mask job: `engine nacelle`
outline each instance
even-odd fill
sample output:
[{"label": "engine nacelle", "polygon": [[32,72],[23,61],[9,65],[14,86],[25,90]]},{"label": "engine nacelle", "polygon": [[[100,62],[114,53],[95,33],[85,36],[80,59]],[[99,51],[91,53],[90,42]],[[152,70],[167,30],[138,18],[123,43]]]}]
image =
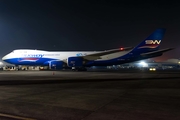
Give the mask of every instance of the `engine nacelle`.
[{"label": "engine nacelle", "polygon": [[69,57],[67,60],[67,65],[70,67],[82,67],[83,65],[83,58],[81,57]]},{"label": "engine nacelle", "polygon": [[49,70],[50,69],[58,70],[63,69],[64,62],[62,61],[50,61],[47,63],[44,64],[49,66]]}]

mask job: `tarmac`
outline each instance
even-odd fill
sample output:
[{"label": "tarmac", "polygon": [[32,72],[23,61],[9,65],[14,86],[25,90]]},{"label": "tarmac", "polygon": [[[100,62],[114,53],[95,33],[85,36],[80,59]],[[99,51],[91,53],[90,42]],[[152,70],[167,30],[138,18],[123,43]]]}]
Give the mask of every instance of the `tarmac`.
[{"label": "tarmac", "polygon": [[83,72],[61,71],[0,71],[0,120],[71,120],[180,120],[180,71],[151,71],[153,72],[145,71],[130,71],[93,71]]}]

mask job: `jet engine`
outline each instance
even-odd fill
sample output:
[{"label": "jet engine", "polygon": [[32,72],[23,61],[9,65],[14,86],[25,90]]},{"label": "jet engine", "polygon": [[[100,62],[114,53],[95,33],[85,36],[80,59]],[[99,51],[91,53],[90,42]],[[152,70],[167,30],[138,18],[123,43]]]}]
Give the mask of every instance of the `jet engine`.
[{"label": "jet engine", "polygon": [[82,67],[83,65],[83,58],[81,57],[69,57],[67,60],[67,65],[70,67]]}]

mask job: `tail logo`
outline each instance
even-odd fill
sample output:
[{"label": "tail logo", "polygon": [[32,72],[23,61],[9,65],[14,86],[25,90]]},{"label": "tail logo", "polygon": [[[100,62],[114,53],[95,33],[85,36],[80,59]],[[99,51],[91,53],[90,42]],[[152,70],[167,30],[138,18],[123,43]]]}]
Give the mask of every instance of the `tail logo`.
[{"label": "tail logo", "polygon": [[146,44],[140,47],[138,47],[138,49],[145,48],[157,48],[161,42],[161,40],[146,40],[145,43]]},{"label": "tail logo", "polygon": [[158,44],[158,46],[161,42],[161,40],[146,40],[145,43],[148,44]]}]

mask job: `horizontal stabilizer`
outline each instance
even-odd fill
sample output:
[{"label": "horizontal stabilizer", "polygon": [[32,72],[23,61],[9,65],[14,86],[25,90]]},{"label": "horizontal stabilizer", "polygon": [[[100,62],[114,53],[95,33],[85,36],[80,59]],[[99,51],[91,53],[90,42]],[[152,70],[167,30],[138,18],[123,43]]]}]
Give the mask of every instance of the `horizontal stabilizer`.
[{"label": "horizontal stabilizer", "polygon": [[146,53],[142,53],[141,56],[153,55],[158,54],[162,54],[163,53],[171,50],[175,48],[166,48],[168,49],[164,49],[156,51]]}]

